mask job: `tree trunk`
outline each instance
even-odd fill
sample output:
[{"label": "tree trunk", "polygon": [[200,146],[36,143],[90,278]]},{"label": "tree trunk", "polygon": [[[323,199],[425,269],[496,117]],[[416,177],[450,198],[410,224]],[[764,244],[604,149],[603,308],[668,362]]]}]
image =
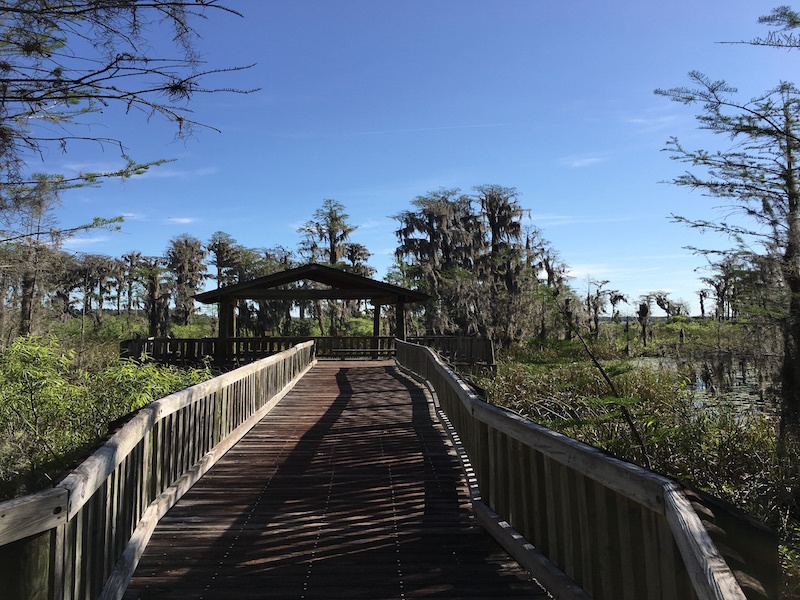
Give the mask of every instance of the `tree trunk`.
[{"label": "tree trunk", "polygon": [[23,276],[21,286],[21,308],[19,330],[21,336],[30,335],[32,328],[32,322],[33,304],[36,279],[34,273],[29,272]]},{"label": "tree trunk", "polygon": [[[787,197],[787,241],[781,265],[785,281],[789,291],[788,314],[783,326],[783,345],[784,353],[781,372],[782,417],[780,429],[782,434],[787,432],[798,433],[800,421],[800,219],[800,186],[795,178],[793,145],[791,136],[787,132],[785,180]],[[791,122],[787,117],[787,130]]]},{"label": "tree trunk", "polygon": [[159,309],[158,304],[154,302],[151,306],[148,307],[148,333],[149,337],[157,337],[159,332]]},{"label": "tree trunk", "polygon": [[325,326],[322,302],[321,300],[316,300],[315,303],[316,312],[316,316],[320,330],[320,335],[325,337]]},{"label": "tree trunk", "polygon": [[800,299],[792,299],[791,311],[786,328],[783,347],[784,353],[781,371],[782,418],[781,423],[781,432],[793,431],[797,433],[800,422]]},{"label": "tree trunk", "polygon": [[784,433],[790,430],[796,433],[800,433],[798,426],[800,425],[800,274],[797,267],[798,258],[796,254],[790,257],[789,247],[784,260],[784,268],[790,272],[783,274],[790,294],[788,312],[783,328],[783,358],[781,370],[781,387],[782,407],[781,432]]}]

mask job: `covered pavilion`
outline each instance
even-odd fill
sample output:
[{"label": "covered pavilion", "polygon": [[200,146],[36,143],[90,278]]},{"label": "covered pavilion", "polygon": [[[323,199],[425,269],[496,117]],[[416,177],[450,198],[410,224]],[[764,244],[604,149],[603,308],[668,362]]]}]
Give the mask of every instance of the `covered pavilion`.
[{"label": "covered pavilion", "polygon": [[[304,265],[236,284],[222,287],[196,295],[195,300],[205,304],[217,303],[219,307],[219,348],[227,348],[227,341],[236,335],[236,308],[240,300],[273,300],[290,301],[343,300],[369,300],[374,307],[373,336],[377,338],[380,332],[380,310],[382,306],[395,306],[397,316],[394,336],[399,339],[406,339],[404,308],[407,303],[424,302],[430,298],[427,294],[316,263]],[[308,284],[312,281],[318,285]]]}]

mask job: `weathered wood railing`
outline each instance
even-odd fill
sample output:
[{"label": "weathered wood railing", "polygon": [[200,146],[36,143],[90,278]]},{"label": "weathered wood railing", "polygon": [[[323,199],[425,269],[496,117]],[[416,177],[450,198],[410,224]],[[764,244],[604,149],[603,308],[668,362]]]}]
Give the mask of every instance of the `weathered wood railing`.
[{"label": "weathered wood railing", "polygon": [[[386,358],[393,357],[395,351],[394,338],[387,336],[327,336],[323,337],[291,336],[269,337],[233,337],[221,342],[216,338],[156,338],[124,340],[120,344],[120,353],[121,357],[139,358],[144,354],[155,361],[173,364],[196,364],[207,358],[225,356],[227,362],[244,364],[282,351],[308,341],[314,341],[316,345],[316,356],[320,358],[348,356],[360,356],[378,358]],[[219,343],[225,343],[224,352],[220,353]]]},{"label": "weathered wood railing", "polygon": [[[479,496],[474,503],[479,514],[499,517],[499,529],[516,530],[509,548],[522,564],[539,565],[537,573],[549,589],[563,587],[563,580],[540,565],[553,564],[579,587],[567,590],[574,598],[585,592],[597,599],[744,599],[745,595],[681,489],[671,480],[623,461],[483,401],[428,347],[397,341],[397,360],[401,365],[429,382],[464,448],[477,481]],[[550,562],[540,560],[542,553]]]},{"label": "weathered wood railing", "polygon": [[448,336],[420,336],[406,338],[409,342],[433,348],[441,356],[454,366],[480,369],[485,368],[493,369],[495,365],[495,355],[493,342],[489,338],[483,337]]},{"label": "weathered wood railing", "polygon": [[7,599],[40,599],[115,598],[121,595],[157,522],[178,499],[285,394],[314,361],[314,342],[306,342],[275,356],[267,358],[166,397],[143,408],[105,444],[53,489],[0,504],[0,596]]}]

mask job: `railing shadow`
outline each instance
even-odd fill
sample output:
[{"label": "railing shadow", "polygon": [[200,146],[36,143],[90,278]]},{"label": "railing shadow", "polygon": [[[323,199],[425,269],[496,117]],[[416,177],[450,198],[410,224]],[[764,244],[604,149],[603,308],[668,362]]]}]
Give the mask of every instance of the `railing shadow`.
[{"label": "railing shadow", "polygon": [[152,598],[197,595],[211,597],[321,597],[374,598],[401,594],[463,596],[532,594],[524,572],[508,569],[508,559],[472,521],[468,508],[469,498],[457,459],[445,441],[421,387],[392,367],[364,367],[341,367],[335,374],[336,396],[324,396],[311,371],[266,419],[257,425],[161,521],[130,585],[125,598]]}]

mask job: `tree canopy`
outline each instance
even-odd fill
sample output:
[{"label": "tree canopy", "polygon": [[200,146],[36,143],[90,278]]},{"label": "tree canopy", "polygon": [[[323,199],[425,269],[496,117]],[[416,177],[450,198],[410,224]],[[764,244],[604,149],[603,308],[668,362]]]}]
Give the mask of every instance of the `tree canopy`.
[{"label": "tree canopy", "polygon": [[[784,424],[795,428],[800,422],[800,162],[800,91],[794,84],[783,81],[752,99],[741,99],[736,88],[722,80],[715,80],[697,71],[689,73],[690,86],[655,90],[657,94],[698,109],[697,119],[700,128],[730,138],[730,148],[723,150],[688,149],[674,136],[667,142],[667,149],[675,160],[691,165],[691,170],[672,180],[676,185],[700,191],[710,197],[723,200],[724,215],[718,219],[702,220],[678,215],[675,219],[690,226],[728,235],[754,258],[749,265],[775,264],[776,268],[762,271],[777,274],[769,286],[761,286],[760,293],[771,295],[770,305],[782,307],[774,316],[780,324],[783,338],[783,354],[780,368]],[[767,23],[783,23],[788,27],[797,27],[793,14],[784,7],[773,12]]]},{"label": "tree canopy", "polygon": [[[89,114],[92,119],[114,104],[123,112],[140,112],[149,118],[158,115],[174,125],[178,135],[188,135],[197,126],[207,126],[193,118],[186,102],[197,94],[221,91],[239,91],[229,87],[207,87],[204,82],[210,74],[241,68],[206,68],[194,48],[196,36],[192,20],[205,17],[210,9],[239,14],[215,0],[179,0],[142,2],[135,0],[8,0],[0,6],[0,187],[0,199],[7,202],[17,194],[20,186],[35,184],[33,165],[43,157],[45,149],[55,145],[65,151],[68,145],[80,141],[116,146],[123,157],[127,157],[122,139],[95,135],[87,126]],[[131,176],[148,167],[128,159],[126,167],[112,173],[84,173],[72,178],[74,182],[93,183],[104,175]],[[163,45],[155,40],[171,39],[173,48],[165,55]]]}]

